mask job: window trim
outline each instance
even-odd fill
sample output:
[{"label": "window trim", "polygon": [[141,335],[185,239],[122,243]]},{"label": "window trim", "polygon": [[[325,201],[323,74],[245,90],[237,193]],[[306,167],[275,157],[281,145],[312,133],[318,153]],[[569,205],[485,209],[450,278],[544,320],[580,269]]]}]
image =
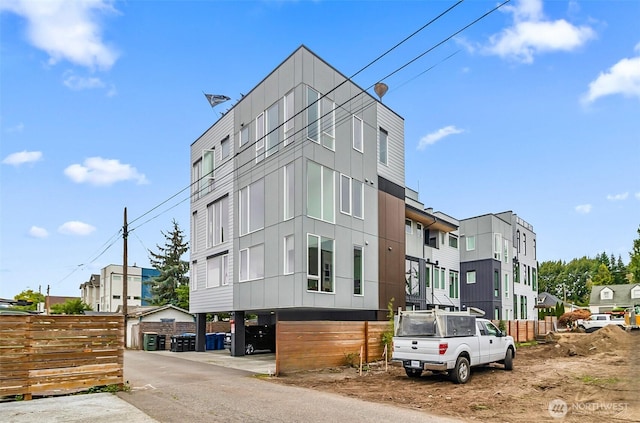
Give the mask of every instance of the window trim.
[{"label": "window trim", "polygon": [[466,251],[474,251],[476,248],[476,241],[475,243],[476,238],[474,234],[473,236],[466,236]]},{"label": "window trim", "polygon": [[[335,185],[336,171],[310,160],[307,163],[307,170],[306,174],[307,182],[307,190],[306,213],[308,217],[330,223],[335,223],[336,215],[335,210],[336,206],[335,195],[336,194]],[[309,166],[318,166],[320,169],[320,216],[311,215],[309,211],[309,197],[310,193]],[[331,206],[332,218],[330,221],[325,215],[325,172],[331,172],[331,185],[332,194],[330,198],[332,202]]]},{"label": "window trim", "polygon": [[[352,123],[352,140],[353,138],[352,145],[353,149],[363,154],[364,144],[364,123],[363,119],[353,114]],[[360,133],[358,138],[356,135],[356,127],[360,127]],[[360,148],[358,148],[356,141],[359,137],[359,141]]]},{"label": "window trim", "polygon": [[[239,219],[239,233],[241,237],[258,231],[264,229],[265,222],[264,222],[266,210],[264,200],[262,206],[262,225],[259,227],[252,230],[251,225],[251,187],[258,183],[262,182],[263,201],[265,196],[264,178],[262,178],[249,184],[239,190],[238,192],[239,201],[238,205]],[[242,212],[244,204],[243,201],[247,202],[246,208],[247,218],[246,225],[248,227],[244,229]],[[243,200],[243,190],[248,192],[246,200]],[[246,233],[242,231],[246,229]]]},{"label": "window trim", "polygon": [[[466,284],[474,284],[478,281],[477,280],[476,270],[469,270],[465,272],[465,280]],[[473,276],[472,280],[470,280],[470,276],[472,275]]]},{"label": "window trim", "polygon": [[[389,136],[388,131],[381,127],[379,127],[378,136],[378,163],[388,166],[388,158],[389,154],[388,147],[389,143],[388,140]],[[383,139],[382,134],[384,134],[384,162],[383,159],[382,154],[383,148],[382,150]]]},{"label": "window trim", "polygon": [[[294,234],[290,234],[283,237],[283,246],[284,250],[283,259],[283,275],[290,275],[295,273],[295,238]],[[291,268],[289,268],[289,255],[288,257],[289,250],[287,249],[288,245],[287,241],[290,239],[292,242],[292,250],[294,255],[293,259],[293,263],[291,263]]]},{"label": "window trim", "polygon": [[[264,243],[263,243],[244,248],[239,250],[239,266],[238,264],[239,272],[239,282],[245,282],[264,279],[265,275],[264,270]],[[262,269],[262,276],[252,278],[250,273],[251,271],[251,261],[252,251],[261,246],[263,250]],[[246,265],[243,269],[242,257],[243,252],[246,254]],[[246,279],[242,279],[242,272],[244,269]]]},{"label": "window trim", "polygon": [[[335,294],[335,277],[336,279],[335,270],[335,239],[324,237],[311,233],[307,233],[307,244],[306,248],[307,256],[307,284],[306,291],[312,293]],[[322,259],[322,244],[326,241],[331,241],[332,247],[331,251],[332,255],[330,274],[331,276],[331,291],[325,291],[322,287],[323,278]],[[309,272],[310,263],[309,258],[309,240],[311,237],[316,238],[318,242],[318,254],[317,258],[318,270],[319,275],[311,275]],[[309,289],[309,280],[317,280],[317,290]]]},{"label": "window trim", "polygon": [[[346,215],[352,216],[352,179],[350,176],[340,173],[340,212]],[[344,183],[346,182],[346,188],[348,191],[348,195],[347,199],[348,205],[348,210],[345,210],[345,204],[344,197],[345,193],[344,191],[345,187]]]}]

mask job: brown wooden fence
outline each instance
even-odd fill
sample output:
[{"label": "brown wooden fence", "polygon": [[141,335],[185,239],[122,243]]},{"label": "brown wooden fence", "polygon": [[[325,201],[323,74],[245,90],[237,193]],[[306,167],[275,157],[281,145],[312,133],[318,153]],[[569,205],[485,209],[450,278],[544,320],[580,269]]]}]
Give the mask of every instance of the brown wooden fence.
[{"label": "brown wooden fence", "polygon": [[[528,342],[536,340],[540,336],[545,335],[549,332],[557,330],[557,317],[553,316],[546,316],[544,321],[523,320],[505,321],[506,329],[507,334],[513,337],[515,342]],[[498,320],[491,320],[497,327],[500,321]]]},{"label": "brown wooden fence", "polygon": [[368,362],[380,360],[383,354],[382,334],[388,327],[389,322],[345,321],[279,321],[276,330],[277,347],[276,356],[276,374],[280,374],[295,371],[315,369],[346,365],[349,358],[356,358],[358,362],[361,349],[363,361]]},{"label": "brown wooden fence", "polygon": [[0,323],[0,397],[22,395],[24,399],[31,399],[33,395],[59,395],[86,390],[92,387],[123,383],[124,319],[121,315],[99,316],[81,316],[1,315]]}]

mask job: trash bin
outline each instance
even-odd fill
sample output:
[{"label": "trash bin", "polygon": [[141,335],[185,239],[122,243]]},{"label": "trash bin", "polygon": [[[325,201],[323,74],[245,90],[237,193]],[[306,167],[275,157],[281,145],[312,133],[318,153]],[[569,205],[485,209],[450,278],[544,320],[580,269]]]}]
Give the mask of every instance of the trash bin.
[{"label": "trash bin", "polygon": [[216,339],[216,335],[218,334],[211,333],[207,333],[206,336],[206,350],[215,350],[219,348],[217,348]]},{"label": "trash bin", "polygon": [[154,333],[147,332],[143,333],[143,347],[145,351],[155,351],[157,348],[157,333]]},{"label": "trash bin", "polygon": [[226,334],[224,332],[220,332],[215,334],[216,348],[214,349],[223,350],[224,348],[225,338]]},{"label": "trash bin", "polygon": [[196,336],[194,335],[190,335],[185,338],[185,343],[189,342],[188,343],[188,348],[185,348],[185,351],[195,351],[196,349]]},{"label": "trash bin", "polygon": [[184,346],[184,337],[182,336],[171,336],[171,341],[170,348],[171,352],[181,352],[185,351]]},{"label": "trash bin", "polygon": [[156,345],[156,349],[160,351],[162,351],[166,350],[166,335],[162,335],[158,334],[156,339],[157,339]]}]

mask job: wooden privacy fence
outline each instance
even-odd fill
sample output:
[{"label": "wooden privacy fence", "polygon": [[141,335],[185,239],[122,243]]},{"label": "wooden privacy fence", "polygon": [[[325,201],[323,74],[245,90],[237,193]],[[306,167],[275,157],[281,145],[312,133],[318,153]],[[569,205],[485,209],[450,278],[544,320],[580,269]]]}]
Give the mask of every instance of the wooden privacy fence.
[{"label": "wooden privacy fence", "polygon": [[[537,339],[538,336],[545,335],[549,332],[557,330],[557,317],[553,316],[548,316],[543,320],[539,321],[529,320],[504,321],[507,334],[513,337],[515,342],[529,342]],[[499,327],[500,320],[491,320],[495,325]]]},{"label": "wooden privacy fence", "polygon": [[362,349],[362,358],[364,362],[380,360],[383,354],[382,337],[383,332],[388,328],[389,322],[366,321],[279,321],[276,330],[277,349],[276,356],[276,374],[295,371],[315,369],[346,365],[349,357],[358,357]]},{"label": "wooden privacy fence", "polygon": [[122,315],[98,316],[1,315],[0,323],[0,397],[22,395],[24,399],[31,399],[33,395],[58,395],[85,390],[91,387],[123,383],[124,319]]}]

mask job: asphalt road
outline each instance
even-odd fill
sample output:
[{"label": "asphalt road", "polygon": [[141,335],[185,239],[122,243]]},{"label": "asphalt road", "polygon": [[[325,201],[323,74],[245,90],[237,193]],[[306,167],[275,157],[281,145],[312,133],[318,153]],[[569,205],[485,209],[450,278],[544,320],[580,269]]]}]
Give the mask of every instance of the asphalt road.
[{"label": "asphalt road", "polygon": [[391,421],[448,423],[456,421],[430,415],[426,413],[387,405],[365,402],[357,399],[306,389],[280,385],[263,380],[248,372],[175,357],[150,354],[140,351],[125,351],[124,370],[125,380],[132,386],[131,392],[121,392],[118,396],[158,421],[167,423],[176,422],[182,423],[217,422],[233,423],[238,422],[324,422],[348,422],[387,423]]}]

